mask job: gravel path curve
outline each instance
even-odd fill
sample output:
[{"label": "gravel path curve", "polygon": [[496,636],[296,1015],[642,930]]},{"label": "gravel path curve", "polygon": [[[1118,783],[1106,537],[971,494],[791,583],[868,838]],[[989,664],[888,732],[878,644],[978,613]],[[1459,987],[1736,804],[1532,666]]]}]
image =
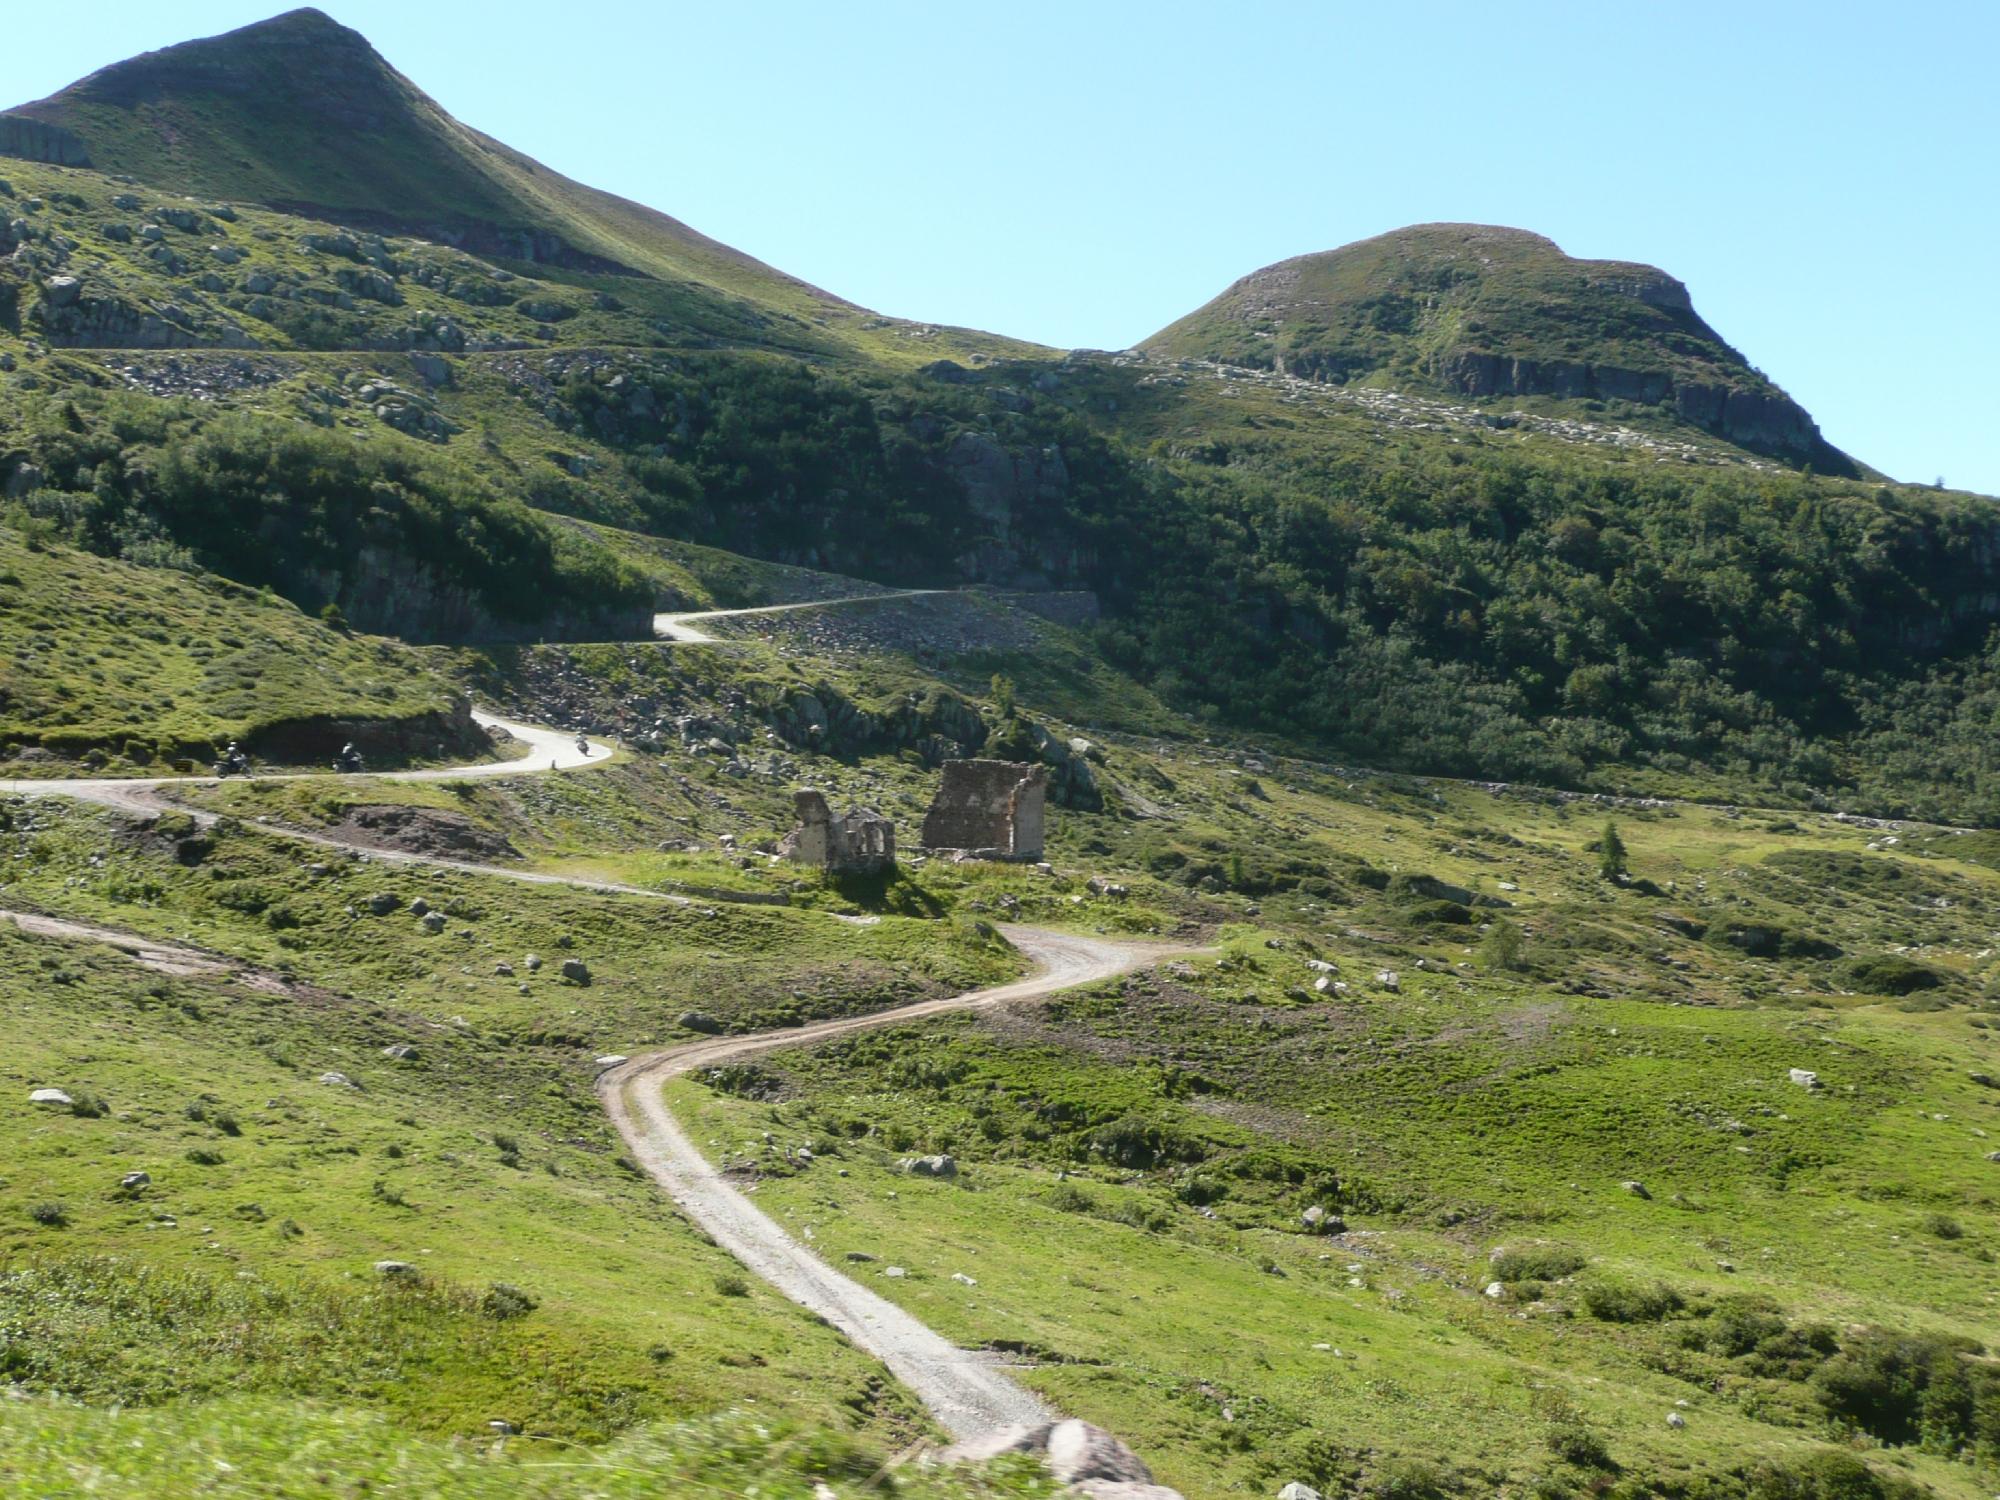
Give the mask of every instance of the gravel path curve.
[{"label": "gravel path curve", "polygon": [[779,1048],[810,1045],[849,1034],[953,1012],[986,1010],[1114,976],[1184,949],[1024,927],[1004,928],[1013,944],[1038,965],[1037,973],[1011,983],[884,1011],[752,1035],[708,1038],[628,1061],[601,1074],[597,1092],[635,1157],[682,1209],[739,1261],[788,1297],[821,1316],[889,1368],[956,1438],[975,1437],[1012,1424],[1040,1424],[1054,1419],[1044,1404],[980,1353],[959,1349],[883,1296],[831,1268],[721,1177],[668,1111],[659,1088],[668,1078]]}]

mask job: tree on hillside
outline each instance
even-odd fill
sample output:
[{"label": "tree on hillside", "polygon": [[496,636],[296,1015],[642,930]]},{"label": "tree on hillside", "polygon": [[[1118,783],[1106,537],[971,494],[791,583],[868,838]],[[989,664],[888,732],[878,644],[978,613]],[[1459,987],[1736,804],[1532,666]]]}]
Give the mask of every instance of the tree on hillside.
[{"label": "tree on hillside", "polygon": [[1629,872],[1626,847],[1617,829],[1615,821],[1608,819],[1598,844],[1600,859],[1600,874],[1603,879],[1616,882],[1625,880]]},{"label": "tree on hillside", "polygon": [[1495,917],[1477,951],[1477,959],[1483,967],[1498,972],[1513,971],[1521,966],[1523,939],[1519,928],[1503,917]]}]

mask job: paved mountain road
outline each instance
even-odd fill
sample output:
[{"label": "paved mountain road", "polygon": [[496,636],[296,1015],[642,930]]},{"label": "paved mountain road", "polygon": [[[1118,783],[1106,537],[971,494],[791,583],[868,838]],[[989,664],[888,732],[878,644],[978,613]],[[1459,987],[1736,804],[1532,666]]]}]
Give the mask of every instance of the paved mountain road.
[{"label": "paved mountain road", "polygon": [[926,589],[910,589],[849,596],[843,598],[809,601],[736,609],[655,614],[654,633],[665,640],[689,644],[717,644],[719,640],[700,629],[696,622],[735,617],[765,615],[846,604],[921,597],[949,591]]}]

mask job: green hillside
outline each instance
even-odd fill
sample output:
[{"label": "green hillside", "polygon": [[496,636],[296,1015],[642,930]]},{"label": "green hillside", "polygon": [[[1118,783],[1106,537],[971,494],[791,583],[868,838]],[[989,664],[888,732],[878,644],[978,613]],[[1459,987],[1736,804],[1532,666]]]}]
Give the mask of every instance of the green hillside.
[{"label": "green hillside", "polygon": [[[0,1492],[127,1497],[726,1495],[795,1500],[1000,1500],[1066,1494],[1031,1456],[949,1472],[917,1464],[956,1411],[863,1320],[844,1336],[815,1262],[878,1293],[978,1366],[1131,1443],[1179,1497],[1347,1500],[1981,1500],[2000,1489],[2000,601],[1995,500],[1887,480],[1846,457],[1652,267],[1576,260],[1521,230],[1429,224],[1259,271],[1133,351],[1058,353],[997,336],[880,319],[646,209],[565,179],[452,118],[351,30],[306,10],[122,63],[0,117],[0,1170]],[[658,1092],[696,1153],[808,1256],[800,1306],[648,1175],[660,1137],[620,1136],[598,1087],[627,1058],[729,1039]],[[303,775],[34,796],[57,777],[167,777],[229,738],[294,771],[357,738],[371,768],[502,757],[467,703],[617,747],[573,771],[538,753],[478,779]],[[915,847],[946,760],[1033,761],[1049,778],[1045,859],[1014,865]],[[899,864],[854,876],[782,857],[801,787],[894,822]],[[1026,973],[1039,936],[1046,929],[1122,977],[970,1011],[939,1008]],[[655,611],[734,610],[697,642],[654,640]]]},{"label": "green hillside", "polygon": [[887,322],[773,269],[655,210],[575,182],[454,119],[382,58],[360,34],[307,7],[232,32],[116,63],[51,96],[0,114],[0,154],[93,168],[211,199],[263,205],[361,230],[412,236],[599,289],[688,334],[823,352],[837,350]]},{"label": "green hillside", "polygon": [[1214,300],[1146,340],[1141,347],[1160,355],[1267,368],[1317,381],[1412,385],[1477,398],[1544,398],[1642,414],[1655,411],[1748,448],[1831,473],[1853,474],[1853,463],[1824,441],[1810,417],[1695,314],[1686,286],[1649,265],[1571,259],[1546,237],[1519,230],[1478,225],[1433,224],[1407,228],[1335,250],[1280,262],[1243,278]]},{"label": "green hillside", "polygon": [[418,654],[394,642],[356,637],[305,616],[283,598],[210,576],[134,564],[30,539],[0,526],[0,741],[7,749],[0,776],[75,770],[74,754],[91,754],[91,769],[156,774],[179,757],[208,762],[217,748],[234,739],[262,749],[304,732],[315,741],[313,759],[359,733],[378,756],[432,752],[439,741],[460,755],[476,743],[461,720],[463,697]]}]

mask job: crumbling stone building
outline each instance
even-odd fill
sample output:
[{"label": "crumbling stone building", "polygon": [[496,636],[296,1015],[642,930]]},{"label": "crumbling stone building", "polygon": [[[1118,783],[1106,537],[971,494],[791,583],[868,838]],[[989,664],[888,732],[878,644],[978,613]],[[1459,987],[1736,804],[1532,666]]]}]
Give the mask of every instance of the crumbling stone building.
[{"label": "crumbling stone building", "polygon": [[824,795],[817,790],[805,789],[794,793],[796,825],[780,846],[781,856],[837,874],[874,874],[894,869],[896,859],[893,821],[869,808],[855,808],[835,818]]},{"label": "crumbling stone building", "polygon": [[921,838],[925,849],[958,850],[988,858],[1038,862],[1043,855],[1045,803],[1048,774],[1046,767],[1006,761],[978,759],[946,761],[942,782],[924,821]]}]

